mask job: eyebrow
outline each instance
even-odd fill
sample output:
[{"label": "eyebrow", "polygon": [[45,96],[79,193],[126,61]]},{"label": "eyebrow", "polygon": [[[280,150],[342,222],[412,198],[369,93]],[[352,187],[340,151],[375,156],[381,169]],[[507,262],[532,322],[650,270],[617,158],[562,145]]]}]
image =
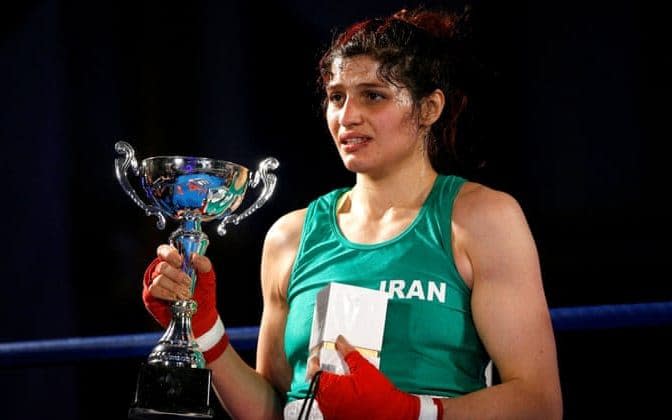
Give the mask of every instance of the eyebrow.
[{"label": "eyebrow", "polygon": [[[371,83],[367,82],[365,83],[361,83],[354,86],[357,88],[365,88],[363,89],[372,88],[389,88],[389,86],[388,85],[381,82],[375,83]],[[339,87],[341,87],[344,85],[341,83],[332,83],[334,84],[329,84],[326,86],[326,90],[332,90]]]}]

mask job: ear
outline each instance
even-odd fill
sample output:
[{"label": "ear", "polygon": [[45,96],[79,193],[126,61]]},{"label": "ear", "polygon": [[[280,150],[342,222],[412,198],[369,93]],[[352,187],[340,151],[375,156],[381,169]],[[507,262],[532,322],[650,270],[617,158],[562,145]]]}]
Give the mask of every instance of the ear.
[{"label": "ear", "polygon": [[436,122],[439,118],[445,105],[445,96],[441,89],[437,89],[422,99],[420,119],[421,126],[430,126]]}]

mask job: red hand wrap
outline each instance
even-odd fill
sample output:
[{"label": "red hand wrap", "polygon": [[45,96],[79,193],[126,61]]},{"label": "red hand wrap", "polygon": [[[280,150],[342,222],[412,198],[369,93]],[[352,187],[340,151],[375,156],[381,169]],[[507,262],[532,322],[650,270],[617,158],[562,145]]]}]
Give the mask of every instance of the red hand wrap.
[{"label": "red hand wrap", "polygon": [[[399,390],[374,366],[357,351],[351,351],[344,359],[351,373],[347,375],[340,375],[322,371],[316,395],[320,410],[326,420],[354,419],[381,420],[395,419],[406,420],[417,420],[421,413],[421,405],[420,398]],[[439,400],[435,398],[432,402],[436,405],[437,419],[441,419],[443,410]]]},{"label": "red hand wrap", "polygon": [[[207,333],[211,333],[207,341],[215,341],[213,345],[203,352],[206,362],[211,362],[220,356],[225,350],[229,342],[229,338],[221,324],[216,306],[216,277],[213,269],[206,273],[197,273],[197,282],[193,297],[199,306],[192,318],[192,330],[197,341]],[[162,260],[155,258],[145,270],[144,276],[142,298],[146,308],[162,327],[166,328],[172,319],[170,302],[153,297],[149,291],[149,285],[158,274],[157,267]]]}]

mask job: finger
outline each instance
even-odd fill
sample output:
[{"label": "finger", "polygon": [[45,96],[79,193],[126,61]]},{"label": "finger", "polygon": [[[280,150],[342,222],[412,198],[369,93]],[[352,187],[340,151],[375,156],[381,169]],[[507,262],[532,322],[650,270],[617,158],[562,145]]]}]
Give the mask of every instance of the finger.
[{"label": "finger", "polygon": [[318,355],[311,357],[308,361],[306,372],[306,379],[310,380],[320,368],[320,363]]},{"label": "finger", "polygon": [[182,266],[182,257],[174,246],[163,244],[157,248],[157,256],[162,260],[167,262],[171,265],[178,268]]},{"label": "finger", "polygon": [[177,293],[173,292],[169,288],[163,287],[159,281],[157,280],[148,287],[148,291],[151,297],[162,300],[169,301],[175,301],[178,297]]},{"label": "finger", "polygon": [[357,350],[341,335],[339,335],[336,340],[335,345],[336,349],[343,358],[344,358],[351,352]]},{"label": "finger", "polygon": [[181,284],[187,287],[191,286],[191,281],[190,277],[179,268],[177,268],[168,263],[164,261],[156,265],[155,272],[159,274],[165,276],[177,284]]},{"label": "finger", "polygon": [[149,287],[149,294],[156,298],[171,301],[175,301],[181,299],[185,300],[190,298],[191,296],[188,288],[176,284],[171,280],[164,276],[157,276]]},{"label": "finger", "polygon": [[191,296],[190,289],[185,285],[177,283],[172,279],[164,275],[158,275],[153,280],[151,284],[149,285],[148,290],[151,295],[157,298],[168,300],[189,299]]},{"label": "finger", "polygon": [[212,270],[212,265],[211,261],[207,257],[194,253],[193,252],[191,262],[192,260],[192,265],[196,270],[197,272],[202,273],[206,273]]}]

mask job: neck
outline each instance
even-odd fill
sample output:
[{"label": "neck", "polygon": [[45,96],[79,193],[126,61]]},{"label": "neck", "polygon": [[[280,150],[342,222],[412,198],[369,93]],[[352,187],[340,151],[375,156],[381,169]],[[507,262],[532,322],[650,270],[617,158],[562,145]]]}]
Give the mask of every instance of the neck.
[{"label": "neck", "polygon": [[428,162],[423,162],[419,164],[381,176],[376,177],[361,173],[357,173],[357,181],[351,193],[349,207],[355,211],[362,211],[373,216],[381,216],[392,209],[413,209],[420,208],[430,192],[436,178],[437,174]]}]

